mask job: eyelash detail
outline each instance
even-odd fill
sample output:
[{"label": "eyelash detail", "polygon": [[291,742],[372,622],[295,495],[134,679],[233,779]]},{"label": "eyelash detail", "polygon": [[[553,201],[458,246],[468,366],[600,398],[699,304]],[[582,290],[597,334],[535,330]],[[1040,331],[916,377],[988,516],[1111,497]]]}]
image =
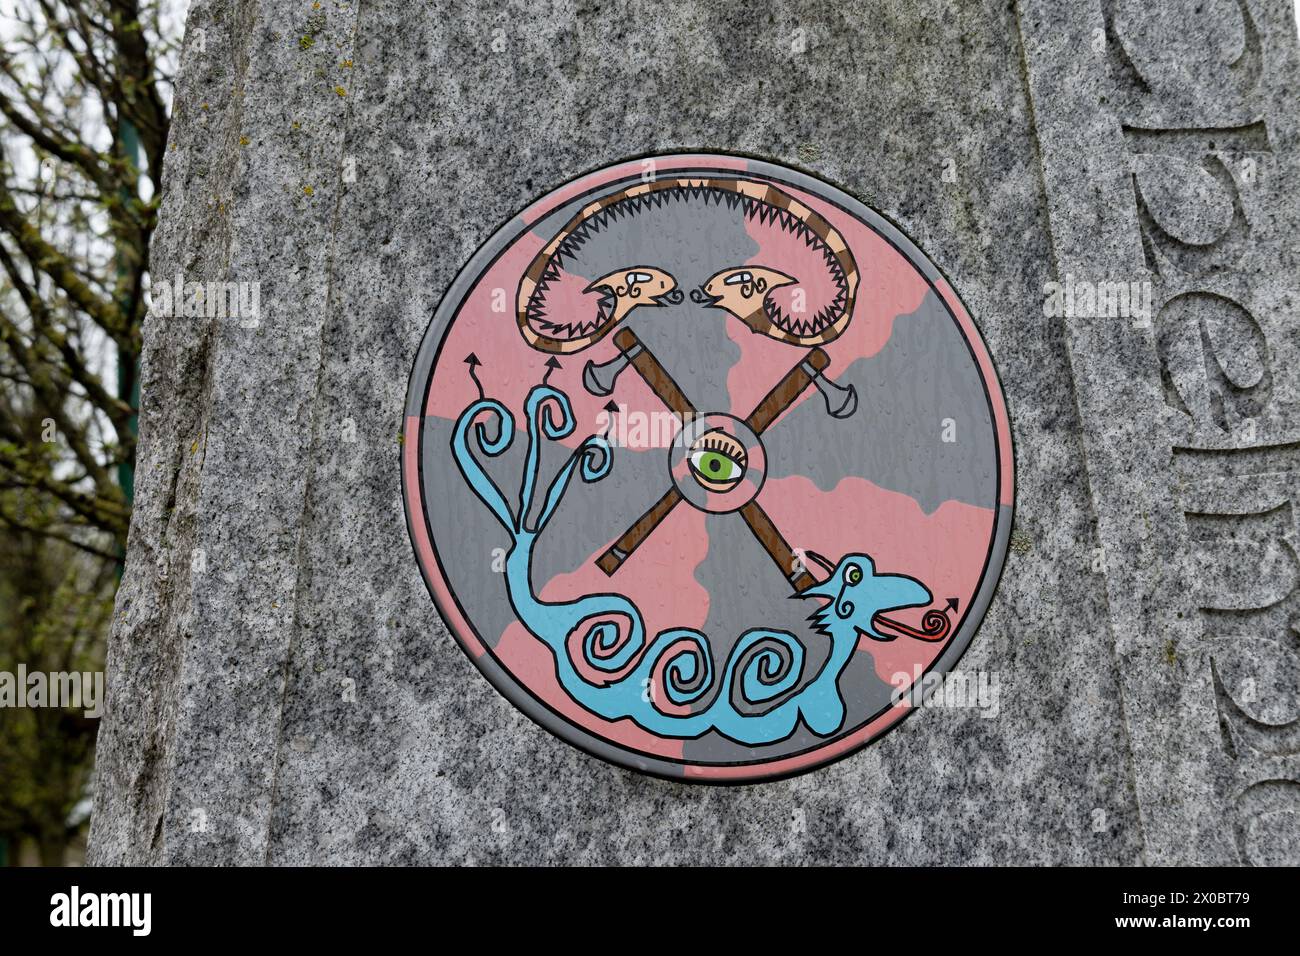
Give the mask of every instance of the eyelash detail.
[{"label": "eyelash detail", "polygon": [[743,467],[747,464],[747,455],[744,449],[736,439],[725,433],[710,433],[700,437],[695,444],[695,448],[717,452],[729,458]]}]

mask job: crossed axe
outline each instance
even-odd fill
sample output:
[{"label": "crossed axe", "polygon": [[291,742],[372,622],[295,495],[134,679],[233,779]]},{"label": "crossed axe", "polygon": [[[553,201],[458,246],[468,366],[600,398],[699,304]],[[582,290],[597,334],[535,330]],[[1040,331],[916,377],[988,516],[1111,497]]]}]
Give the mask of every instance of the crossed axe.
[{"label": "crossed axe", "polygon": [[[754,435],[760,435],[812,385],[825,397],[828,413],[837,420],[851,416],[858,406],[854,386],[840,386],[823,374],[831,361],[824,349],[815,346],[772,388],[744,421]],[[663,366],[631,330],[623,328],[613,338],[620,354],[598,366],[589,360],[584,368],[583,383],[589,392],[603,397],[612,393],[617,378],[630,364],[664,405],[686,423],[698,416],[698,411]],[[817,583],[756,499],[751,500],[737,512],[798,595]],[[684,498],[673,485],[598,558],[596,564],[611,577]],[[873,625],[928,642],[942,641],[952,628],[949,613],[958,611],[958,600],[950,597],[943,608],[926,610],[919,629],[879,613],[873,617]]]},{"label": "crossed axe", "polygon": [[[615,358],[599,366],[589,361],[584,369],[583,382],[588,391],[603,396],[612,393],[617,378],[629,364],[666,407],[686,423],[700,414],[663,366],[629,328],[617,331],[613,340],[620,353]],[[744,421],[754,435],[761,435],[809,386],[816,386],[826,399],[828,412],[835,418],[848,418],[857,409],[856,389],[835,384],[823,374],[831,360],[823,349],[815,346],[765,396]],[[737,512],[798,594],[817,583],[757,501],[751,500]],[[599,567],[611,577],[684,498],[674,485],[596,560]]]}]

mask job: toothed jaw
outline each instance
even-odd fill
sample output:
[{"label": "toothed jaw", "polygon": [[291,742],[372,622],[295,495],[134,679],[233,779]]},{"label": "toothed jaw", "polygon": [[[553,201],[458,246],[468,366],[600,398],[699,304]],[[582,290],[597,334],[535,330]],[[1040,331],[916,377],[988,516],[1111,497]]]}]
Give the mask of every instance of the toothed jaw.
[{"label": "toothed jaw", "polygon": [[[571,341],[585,338],[608,326],[614,321],[619,300],[611,288],[603,285],[599,290],[601,294],[595,304],[595,317],[587,321],[555,323],[536,313],[531,317],[531,323],[538,332],[558,341]],[[656,306],[668,306],[680,304],[685,298],[679,289],[671,289],[666,292],[649,297],[649,304]]]},{"label": "toothed jaw", "polygon": [[[785,297],[756,297],[737,312],[730,308],[727,297],[702,288],[690,289],[689,300],[702,308],[726,308],[757,332],[802,345],[818,344],[835,336],[845,322],[854,282],[842,259],[842,240],[830,241],[796,213],[743,190],[706,183],[682,183],[622,198],[586,216],[559,240],[521,311],[523,320],[533,333],[572,348],[596,339],[623,317],[617,315],[620,300],[611,293],[580,310],[572,309],[565,292],[558,303],[548,301],[564,278],[584,274],[580,264],[593,248],[603,242],[607,231],[625,229],[628,221],[654,215],[679,203],[736,211],[745,226],[771,232],[783,249],[818,276],[817,287],[823,287],[822,277],[830,278],[823,294],[832,300],[816,302],[814,314],[792,314]],[[646,295],[640,305],[675,305],[687,298],[680,289],[673,289],[655,296]]]},{"label": "toothed jaw", "polygon": [[774,326],[784,332],[793,336],[800,337],[819,335],[831,326],[835,311],[825,310],[807,319],[785,314],[776,303],[770,301],[765,304],[767,316]]},{"label": "toothed jaw", "polygon": [[590,336],[610,323],[614,316],[617,305],[617,299],[612,290],[606,287],[601,290],[602,294],[596,302],[595,317],[585,321],[554,322],[545,317],[539,310],[533,310],[529,317],[530,323],[537,332],[557,341],[571,341]]}]

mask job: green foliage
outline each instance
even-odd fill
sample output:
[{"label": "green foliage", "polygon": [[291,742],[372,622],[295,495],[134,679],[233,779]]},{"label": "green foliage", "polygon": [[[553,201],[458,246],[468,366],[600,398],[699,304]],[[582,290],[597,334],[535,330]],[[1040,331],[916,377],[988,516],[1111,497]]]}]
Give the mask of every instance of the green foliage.
[{"label": "green foliage", "polygon": [[[0,672],[16,674],[21,663],[30,672],[94,672],[103,670],[103,637],[111,616],[115,577],[111,564],[53,538],[30,532],[18,532],[0,536]],[[74,810],[86,793],[97,722],[78,710],[49,708],[0,710],[0,837],[13,846],[24,836],[36,841],[45,863],[61,863],[65,844],[84,820],[73,818]],[[0,491],[7,506],[26,513],[36,528],[51,519],[40,496],[28,490]]]},{"label": "green foliage", "polygon": [[[15,672],[20,663],[30,672],[101,671],[114,591],[126,546],[136,445],[137,372],[146,302],[148,248],[155,222],[170,119],[170,77],[180,29],[177,0],[7,0],[0,46],[0,671]],[[97,721],[67,709],[0,709],[0,841],[36,841],[45,862],[61,862],[76,808],[85,805]]]}]

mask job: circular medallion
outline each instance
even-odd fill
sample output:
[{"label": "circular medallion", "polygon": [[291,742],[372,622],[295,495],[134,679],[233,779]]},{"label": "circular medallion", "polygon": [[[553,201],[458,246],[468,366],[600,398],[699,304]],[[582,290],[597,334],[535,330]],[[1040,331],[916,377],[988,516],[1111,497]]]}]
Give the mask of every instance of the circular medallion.
[{"label": "circular medallion", "polygon": [[551,732],[597,756],[657,775],[710,782],[743,782],[790,775],[837,759],[881,735],[916,707],[968,646],[990,602],[1005,556],[1011,524],[1013,460],[1004,398],[984,342],[952,287],[913,243],[879,214],[821,180],[772,164],[727,155],[669,155],[612,166],[553,190],[499,229],[459,273],[434,315],[412,370],[402,449],[403,491],[415,554],[442,618],[471,659],[502,694]]}]

